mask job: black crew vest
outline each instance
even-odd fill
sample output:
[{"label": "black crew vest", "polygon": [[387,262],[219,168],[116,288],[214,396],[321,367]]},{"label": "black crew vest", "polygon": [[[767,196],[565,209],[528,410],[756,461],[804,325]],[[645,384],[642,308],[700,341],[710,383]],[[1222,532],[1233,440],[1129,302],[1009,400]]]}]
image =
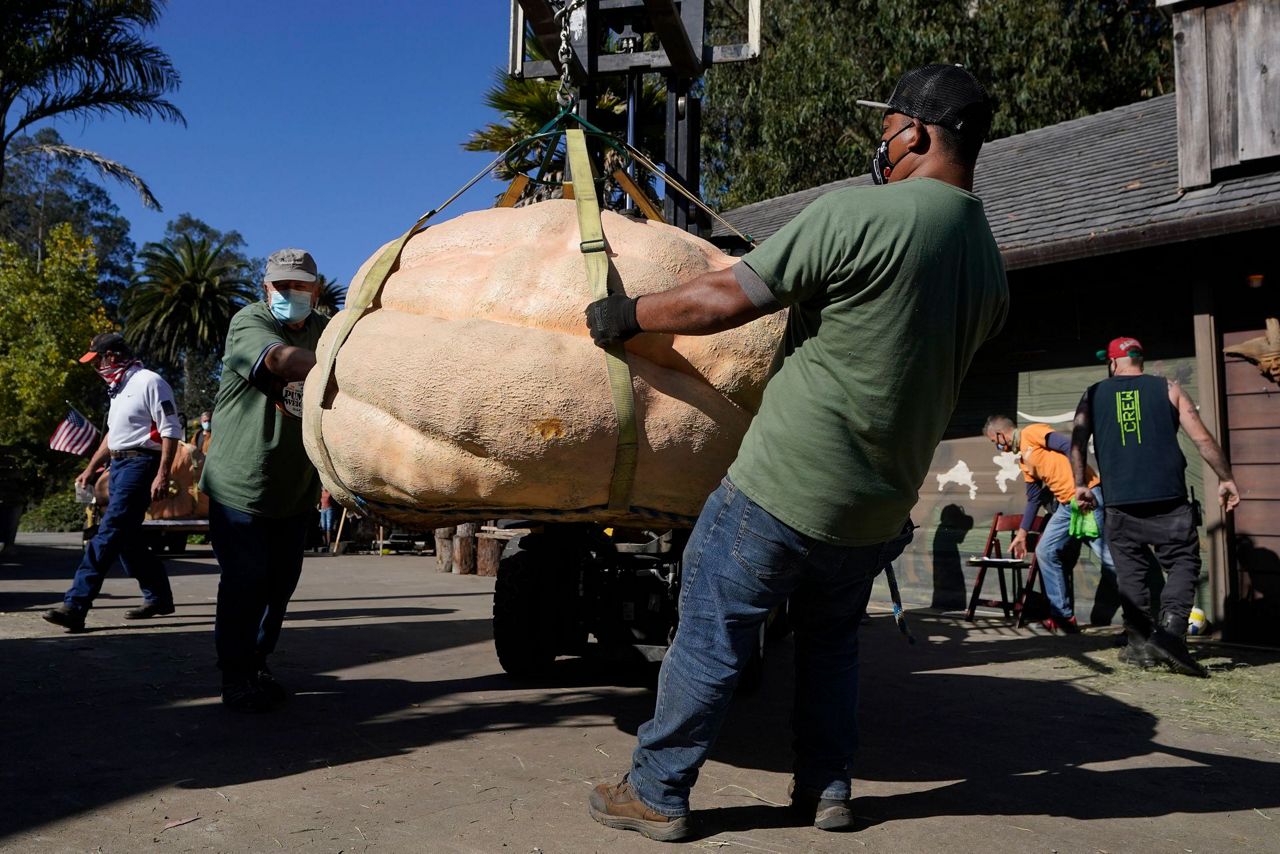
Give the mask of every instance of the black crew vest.
[{"label": "black crew vest", "polygon": [[1115,376],[1091,386],[1086,392],[1092,415],[1095,450],[1107,506],[1186,499],[1185,469],[1187,463],[1177,442],[1180,417],[1168,397],[1168,380],[1158,376]]}]

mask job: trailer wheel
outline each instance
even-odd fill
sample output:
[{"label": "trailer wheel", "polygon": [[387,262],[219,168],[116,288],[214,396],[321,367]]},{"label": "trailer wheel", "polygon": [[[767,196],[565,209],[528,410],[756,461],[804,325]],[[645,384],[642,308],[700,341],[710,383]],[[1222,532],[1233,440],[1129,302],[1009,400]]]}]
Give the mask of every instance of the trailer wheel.
[{"label": "trailer wheel", "polygon": [[509,675],[519,678],[529,678],[544,674],[556,659],[559,628],[557,618],[557,586],[554,582],[555,567],[549,565],[548,556],[538,552],[520,551],[502,560],[500,564],[494,593],[493,628],[495,648],[501,666]]}]

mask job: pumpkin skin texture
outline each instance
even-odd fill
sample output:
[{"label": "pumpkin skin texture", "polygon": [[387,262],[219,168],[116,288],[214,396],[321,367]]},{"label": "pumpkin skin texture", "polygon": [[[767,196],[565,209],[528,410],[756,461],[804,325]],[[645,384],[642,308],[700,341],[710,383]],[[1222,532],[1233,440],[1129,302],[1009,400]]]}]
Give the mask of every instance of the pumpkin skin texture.
[{"label": "pumpkin skin texture", "polygon": [[[655,518],[688,524],[725,473],[759,404],[786,317],[780,312],[710,337],[640,334],[626,343],[640,439],[629,511],[607,509],[618,433],[603,353],[591,340],[583,312],[591,300],[573,201],[553,200],[521,208],[478,211],[434,226],[410,239],[381,293],[339,349],[332,383],[324,389],[322,372],[340,325],[336,317],[323,335],[304,391],[304,442],[325,486],[344,505],[364,508],[387,521],[418,530],[472,520],[506,517],[559,521],[590,521],[623,526],[651,525]],[[601,213],[611,262],[611,289],[634,296],[667,290],[704,272],[726,269],[738,261],[681,229],[605,212]],[[355,274],[360,283],[381,249]],[[320,437],[312,423],[320,408]]]}]

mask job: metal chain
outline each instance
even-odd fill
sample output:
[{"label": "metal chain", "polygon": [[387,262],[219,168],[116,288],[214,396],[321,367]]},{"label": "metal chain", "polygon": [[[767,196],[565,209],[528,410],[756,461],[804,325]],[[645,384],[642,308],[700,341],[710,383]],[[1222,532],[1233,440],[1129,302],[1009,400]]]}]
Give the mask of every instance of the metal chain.
[{"label": "metal chain", "polygon": [[560,21],[560,45],[558,51],[558,58],[561,68],[561,76],[557,96],[557,102],[562,109],[571,105],[578,98],[572,82],[571,67],[574,54],[571,39],[570,23],[573,12],[584,5],[585,0],[566,0],[554,17]]}]

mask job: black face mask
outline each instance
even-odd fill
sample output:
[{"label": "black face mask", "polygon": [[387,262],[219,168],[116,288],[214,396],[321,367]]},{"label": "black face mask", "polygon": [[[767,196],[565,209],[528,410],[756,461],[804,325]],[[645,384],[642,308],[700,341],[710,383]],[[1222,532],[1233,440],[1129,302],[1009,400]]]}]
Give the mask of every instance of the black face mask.
[{"label": "black face mask", "polygon": [[[889,160],[889,143],[912,125],[907,124],[888,139],[880,142],[872,158],[870,170],[874,184],[881,185],[888,183],[889,177],[896,163]],[[901,161],[901,156],[897,162]]]}]

